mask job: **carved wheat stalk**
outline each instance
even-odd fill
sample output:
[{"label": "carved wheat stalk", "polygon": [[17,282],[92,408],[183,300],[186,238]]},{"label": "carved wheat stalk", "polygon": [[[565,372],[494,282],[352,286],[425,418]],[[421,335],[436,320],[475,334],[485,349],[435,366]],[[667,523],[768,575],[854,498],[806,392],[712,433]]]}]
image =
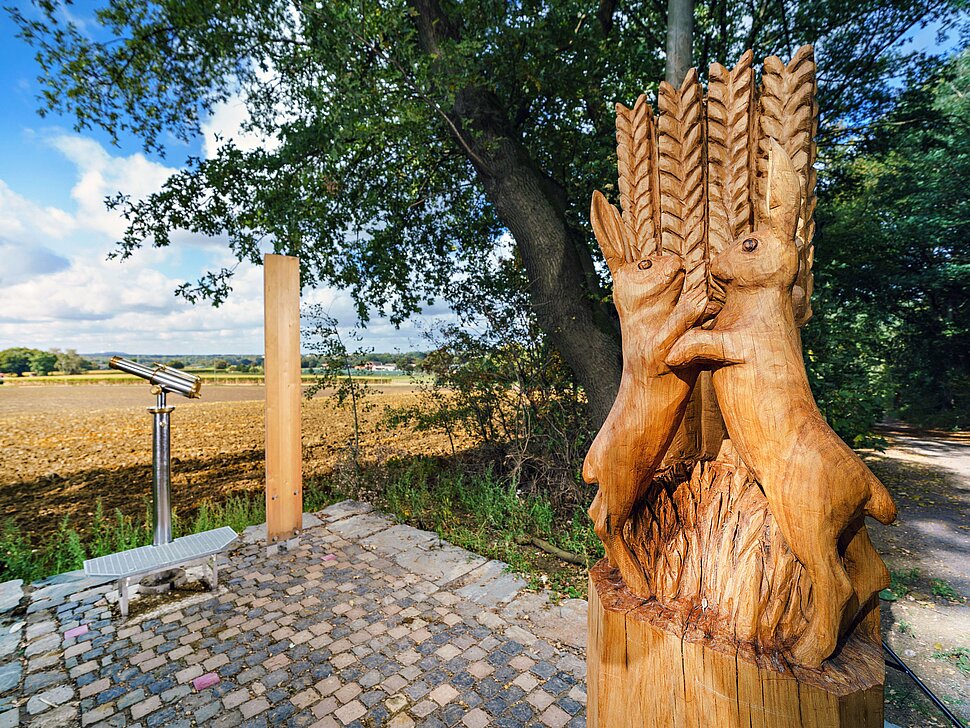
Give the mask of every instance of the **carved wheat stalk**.
[{"label": "carved wheat stalk", "polygon": [[711,65],[707,105],[709,205],[709,248],[712,257],[727,248],[732,242],[752,229],[752,199],[751,182],[753,175],[751,164],[753,141],[752,126],[754,86],[754,74],[752,68],[753,52],[746,51],[731,71],[717,63]]},{"label": "carved wheat stalk", "polygon": [[764,60],[760,104],[760,125],[758,165],[758,201],[764,201],[764,183],[766,179],[768,151],[771,139],[776,140],[790,156],[804,183],[804,196],[796,240],[799,251],[799,270],[794,298],[796,325],[803,325],[811,316],[810,299],[812,284],[812,272],[814,220],[816,174],[814,169],[815,153],[814,137],[817,127],[816,70],[812,45],[800,47],[787,66],[778,58],[773,56]]},{"label": "carved wheat stalk", "polygon": [[652,110],[645,94],[641,95],[631,110],[621,104],[616,104],[616,134],[620,197],[623,221],[635,250],[624,250],[628,261],[633,261],[641,254],[649,254],[659,251],[659,183],[657,177],[657,151],[656,134]]},{"label": "carved wheat stalk", "polygon": [[706,186],[704,156],[704,111],[703,94],[695,69],[690,69],[679,90],[664,82],[660,84],[658,100],[660,114],[658,121],[658,153],[661,200],[661,242],[663,250],[678,254],[684,259],[686,271],[685,293],[707,285]]}]

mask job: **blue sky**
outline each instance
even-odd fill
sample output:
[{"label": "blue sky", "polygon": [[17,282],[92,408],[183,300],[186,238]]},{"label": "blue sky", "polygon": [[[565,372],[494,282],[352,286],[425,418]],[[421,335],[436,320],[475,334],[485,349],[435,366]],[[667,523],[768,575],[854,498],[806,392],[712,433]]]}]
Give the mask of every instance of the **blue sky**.
[{"label": "blue sky", "polygon": [[[5,103],[0,119],[0,349],[13,346],[75,348],[82,352],[118,350],[134,353],[254,353],[262,350],[262,295],[261,268],[240,264],[229,301],[217,310],[206,304],[191,305],[172,295],[176,285],[233,261],[221,242],[182,234],[175,237],[177,243],[166,249],[142,249],[125,263],[105,259],[124,229],[123,222],[104,208],[103,197],[122,191],[137,197],[155,191],[187,155],[207,155],[213,149],[215,134],[235,138],[240,146],[256,146],[262,142],[239,132],[245,109],[239,100],[221,105],[204,125],[203,134],[189,145],[172,143],[165,160],[145,155],[136,139],[122,138],[117,147],[98,129],[73,132],[70,119],[37,116],[38,70],[33,50],[15,36],[16,28],[5,12],[0,14],[0,92]],[[364,335],[364,344],[380,351],[425,348],[418,330],[436,316],[424,316],[400,330],[375,317]],[[323,303],[343,324],[352,325],[355,315],[348,295],[336,290],[304,291],[304,301]],[[915,32],[912,45],[931,48],[937,47],[935,27]]]},{"label": "blue sky", "polygon": [[[125,351],[132,353],[256,353],[262,350],[262,268],[240,263],[229,300],[216,310],[206,303],[191,305],[172,293],[181,282],[198,278],[204,272],[236,263],[222,242],[181,233],[175,236],[176,243],[165,249],[142,249],[125,263],[105,259],[125,229],[122,221],[104,208],[103,199],[121,190],[136,197],[155,191],[188,155],[208,155],[214,149],[215,135],[235,139],[241,147],[256,146],[262,142],[239,132],[246,113],[240,100],[221,105],[204,125],[203,134],[188,145],[172,141],[165,159],[144,154],[137,139],[124,137],[116,147],[102,130],[73,131],[71,118],[37,115],[38,69],[32,49],[16,37],[16,27],[6,13],[0,13],[0,92],[5,102],[0,124],[0,347],[74,348],[82,352]],[[450,316],[440,308],[398,329],[376,316],[368,325],[362,344],[382,352],[426,348],[419,331],[433,319]],[[304,290],[304,303],[321,303],[347,328],[356,321],[350,297],[337,289]]]}]

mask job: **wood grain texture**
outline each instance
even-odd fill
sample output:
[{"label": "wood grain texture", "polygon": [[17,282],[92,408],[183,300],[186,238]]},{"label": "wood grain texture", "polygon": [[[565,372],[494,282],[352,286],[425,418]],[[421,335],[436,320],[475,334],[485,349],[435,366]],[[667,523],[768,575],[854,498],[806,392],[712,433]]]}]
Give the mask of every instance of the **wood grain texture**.
[{"label": "wood grain texture", "polygon": [[[735,680],[741,724],[775,725],[795,694],[764,674],[782,664],[798,672],[798,681],[811,683],[856,641],[878,646],[878,593],[888,582],[888,572],[869,540],[864,516],[891,522],[896,509],[886,489],[825,423],[815,404],[805,375],[799,328],[810,316],[816,112],[813,50],[807,45],[787,64],[767,58],[759,95],[750,51],[731,69],[714,64],[706,102],[694,70],[677,89],[661,83],[655,120],[643,95],[630,109],[617,105],[617,148],[622,214],[599,193],[594,194],[590,220],[614,281],[614,296],[623,335],[623,376],[617,398],[584,463],[584,480],[600,485],[589,514],[624,590],[644,603],[601,634],[625,641],[623,666],[610,665],[614,683],[620,674],[657,688],[651,671],[666,664],[667,648],[628,619],[630,615],[651,612],[650,622],[704,649],[678,647],[683,679],[657,689],[681,691],[677,724],[694,724],[698,704],[719,724],[734,721],[730,691],[702,687]],[[798,702],[805,715],[868,715],[865,700],[848,708],[826,693]],[[613,710],[603,684],[590,686],[591,710]],[[758,670],[733,671],[732,663],[756,662]]]},{"label": "wood grain texture", "polygon": [[680,88],[676,89],[664,81],[660,85],[658,100],[658,148],[661,218],[661,238],[663,250],[680,255],[684,261],[686,273],[685,293],[707,288],[707,214],[703,92],[695,69],[691,69]]},{"label": "wood grain texture", "polygon": [[[812,590],[810,605],[802,599],[810,615],[807,625],[790,650],[795,663],[816,669],[834,653],[845,627],[888,581],[888,572],[869,543],[861,519],[866,514],[886,524],[895,519],[895,505],[885,488],[860,459],[830,428],[819,412],[809,386],[792,305],[792,292],[799,269],[800,254],[795,241],[801,214],[801,180],[787,152],[773,140],[764,187],[765,198],[755,233],[718,254],[711,263],[711,274],[725,285],[726,300],[711,329],[691,329],[675,344],[666,361],[673,367],[713,367],[713,383],[734,449],[761,486],[780,533],[809,578]],[[768,596],[765,609],[777,611],[792,607]]]},{"label": "wood grain texture", "polygon": [[789,726],[793,728],[883,728],[882,691],[885,675],[879,647],[853,637],[823,671],[806,671],[739,651],[737,644],[697,639],[697,631],[671,625],[667,613],[651,600],[636,600],[615,578],[609,565],[603,560],[591,569],[589,590],[588,701],[587,724],[592,728],[641,728],[645,726],[671,726],[737,728]]},{"label": "wood grain texture", "polygon": [[302,496],[301,382],[300,331],[300,299],[299,260],[294,257],[267,254],[264,259],[265,419],[267,541],[272,542],[289,539],[302,528]]},{"label": "wood grain texture", "polygon": [[660,214],[656,132],[652,109],[645,95],[641,95],[631,110],[621,104],[616,104],[616,131],[619,191],[624,224],[627,229],[627,249],[625,255],[627,262],[634,262],[640,255],[660,252],[659,225]]},{"label": "wood grain texture", "polygon": [[729,70],[718,63],[711,65],[707,104],[708,170],[709,191],[709,247],[711,256],[717,255],[746,233],[751,231],[753,220],[752,190],[754,151],[756,138],[753,127],[754,105],[754,74],[752,66],[753,53],[749,49],[741,58],[734,68]]},{"label": "wood grain texture", "polygon": [[645,493],[680,424],[696,378],[695,373],[674,374],[663,360],[675,340],[699,320],[706,307],[706,286],[688,294],[683,293],[685,274],[683,260],[677,255],[640,255],[638,260],[626,261],[624,251],[631,249],[630,234],[618,210],[596,191],[591,202],[591,224],[613,278],[613,296],[623,332],[623,373],[617,396],[606,421],[586,454],[583,467],[584,481],[600,486],[589,513],[610,560],[618,567],[629,587],[639,594],[647,594],[646,574],[622,537],[626,523]]},{"label": "wood grain texture", "polygon": [[813,285],[812,271],[816,174],[814,166],[816,152],[814,137],[817,130],[816,71],[813,46],[808,45],[800,47],[787,65],[776,56],[765,58],[761,82],[759,115],[758,202],[764,202],[768,154],[773,141],[781,145],[792,160],[795,170],[802,180],[803,196],[796,239],[799,256],[799,269],[793,301],[796,325],[801,326],[811,318],[810,296]]},{"label": "wood grain texture", "polygon": [[649,595],[646,575],[623,538],[625,525],[648,487],[680,423],[696,377],[695,373],[674,374],[663,360],[675,340],[699,319],[706,307],[706,287],[683,295],[685,275],[682,259],[675,255],[640,255],[638,260],[626,261],[625,252],[631,249],[630,233],[619,212],[597,191],[591,202],[591,225],[613,277],[613,296],[623,332],[623,373],[617,397],[605,422],[586,455],[583,468],[583,479],[600,487],[588,513],[611,561],[618,567],[629,587],[641,595]]}]

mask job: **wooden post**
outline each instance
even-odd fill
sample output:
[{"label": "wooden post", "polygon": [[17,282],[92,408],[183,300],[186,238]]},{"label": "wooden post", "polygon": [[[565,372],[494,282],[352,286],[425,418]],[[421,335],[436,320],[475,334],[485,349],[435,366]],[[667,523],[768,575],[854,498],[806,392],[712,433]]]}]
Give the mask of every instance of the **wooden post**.
[{"label": "wooden post", "polygon": [[820,672],[789,665],[782,657],[743,652],[730,640],[712,639],[680,624],[680,619],[655,603],[632,594],[604,560],[591,569],[589,590],[588,693],[588,728],[650,728],[715,726],[725,728],[883,728],[883,692],[884,668],[879,646],[854,635]]},{"label": "wooden post", "polygon": [[267,254],[264,258],[265,383],[265,437],[267,542],[271,544],[286,540],[299,533],[302,523],[301,361],[300,354],[300,287],[298,258]]}]

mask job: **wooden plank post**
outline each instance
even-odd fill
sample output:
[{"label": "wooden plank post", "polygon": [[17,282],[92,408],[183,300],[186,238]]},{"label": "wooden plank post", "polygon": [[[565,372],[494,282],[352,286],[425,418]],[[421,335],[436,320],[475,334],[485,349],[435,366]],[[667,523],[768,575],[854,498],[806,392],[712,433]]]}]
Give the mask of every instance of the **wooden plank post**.
[{"label": "wooden plank post", "polygon": [[267,526],[267,543],[271,545],[290,539],[299,533],[302,523],[301,365],[300,348],[300,295],[299,262],[296,257],[267,254],[264,258],[265,416],[266,508]]}]

